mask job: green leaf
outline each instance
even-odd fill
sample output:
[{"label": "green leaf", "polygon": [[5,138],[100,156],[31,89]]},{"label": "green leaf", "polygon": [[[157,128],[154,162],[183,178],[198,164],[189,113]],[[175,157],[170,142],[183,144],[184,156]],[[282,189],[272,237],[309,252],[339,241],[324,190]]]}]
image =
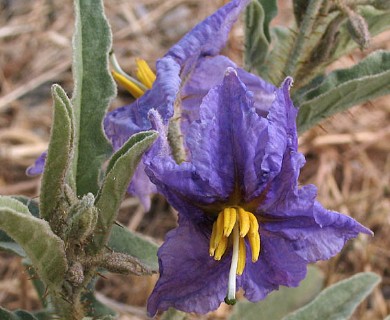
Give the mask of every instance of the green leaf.
[{"label": "green leaf", "polygon": [[108,241],[109,232],[115,220],[121,202],[135,170],[143,154],[151,145],[157,137],[157,132],[152,131],[138,133],[132,136],[112,157],[108,165],[107,171],[95,202],[95,205],[99,211],[97,227],[99,234],[95,235],[94,244],[94,250],[98,250]]},{"label": "green leaf", "polygon": [[[0,230],[0,250],[5,250],[5,251],[13,253],[21,257],[26,258],[27,256],[24,250],[10,237],[2,230]],[[27,206],[32,215],[36,217],[39,217],[39,209],[38,204],[34,201],[26,197],[22,196],[12,196],[12,198],[17,200]]]},{"label": "green leaf", "polygon": [[41,217],[50,222],[54,215],[61,211],[57,209],[62,197],[66,174],[72,159],[74,133],[73,112],[70,105],[70,102],[62,88],[57,85],[52,85],[52,95],[54,102],[54,108],[53,121],[45,168],[42,179],[42,183],[40,193],[40,213]]},{"label": "green leaf", "polygon": [[28,312],[23,310],[19,310],[12,312],[0,307],[0,319],[3,320],[38,320],[38,319]]},{"label": "green leaf", "polygon": [[136,233],[130,232],[127,228],[116,225],[114,225],[112,229],[108,244],[108,247],[114,251],[124,253],[136,258],[151,270],[157,272],[159,267],[158,262],[157,255],[158,245],[141,235]]},{"label": "green leaf", "polygon": [[269,26],[270,21],[277,15],[277,8],[276,1],[272,0],[264,1],[266,0],[257,0],[251,2],[248,6],[246,10],[245,46],[245,51],[244,56],[246,68],[249,70],[255,69],[259,69],[264,62],[268,53],[268,49],[271,41]]},{"label": "green leaf", "polygon": [[310,266],[308,268],[308,273],[306,277],[297,288],[281,287],[279,290],[272,293],[264,300],[257,303],[253,303],[246,301],[240,301],[235,305],[233,314],[229,318],[229,320],[241,320],[239,319],[251,320],[268,319],[277,320],[281,319],[290,312],[306,304],[314,298],[321,290],[323,286],[323,274],[318,268]]},{"label": "green leaf", "polygon": [[0,229],[2,229],[20,245],[28,255],[42,280],[51,288],[56,289],[62,283],[64,275],[67,269],[67,265],[63,241],[52,232],[48,223],[44,220],[35,217],[30,214],[27,207],[22,204],[18,201],[9,197],[0,197]]},{"label": "green leaf", "polygon": [[81,300],[87,308],[86,312],[88,316],[89,316],[93,317],[93,319],[101,319],[101,317],[108,316],[116,316],[117,314],[116,312],[107,306],[98,301],[92,291],[88,291],[87,293],[83,295]]},{"label": "green leaf", "polygon": [[103,0],[75,0],[76,23],[73,41],[73,65],[75,89],[72,99],[75,114],[76,126],[76,147],[73,165],[78,197],[84,195],[91,191],[95,196],[98,191],[98,183],[101,168],[103,163],[108,157],[112,150],[103,132],[102,122],[109,103],[116,92],[116,88],[108,68],[108,56],[111,46],[111,32],[103,10]]},{"label": "green leaf", "polygon": [[284,320],[305,320],[320,319],[325,320],[338,319],[340,320],[349,318],[357,307],[370,293],[373,289],[380,281],[380,277],[373,273],[368,272],[357,274],[326,289],[319,294],[316,299],[304,307],[291,314],[284,318]]},{"label": "green leaf", "polygon": [[297,121],[299,131],[302,132],[308,129],[325,118],[337,113],[345,110],[355,105],[376,97],[390,93],[390,52],[378,51],[373,53],[356,65],[350,68],[337,70],[331,73],[327,76],[298,91],[293,97],[295,105],[299,107],[299,112]]}]

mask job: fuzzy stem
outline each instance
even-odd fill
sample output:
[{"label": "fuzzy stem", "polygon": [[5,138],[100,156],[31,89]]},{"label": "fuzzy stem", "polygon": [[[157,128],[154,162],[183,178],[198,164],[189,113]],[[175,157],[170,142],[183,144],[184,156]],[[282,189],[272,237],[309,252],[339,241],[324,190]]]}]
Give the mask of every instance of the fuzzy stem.
[{"label": "fuzzy stem", "polygon": [[168,132],[168,141],[171,148],[172,154],[175,161],[179,164],[186,160],[186,154],[184,148],[184,141],[180,126],[181,112],[181,104],[179,100],[176,100],[174,107],[174,114],[169,123]]},{"label": "fuzzy stem", "polygon": [[[316,17],[321,7],[323,0],[311,0],[309,3],[301,25],[297,37],[291,50],[285,67],[283,73],[284,76],[290,76],[294,77],[296,72],[299,61],[301,56],[304,51],[306,39],[309,37],[313,29],[314,24],[316,20]],[[279,78],[280,82],[284,79],[280,79]]]}]

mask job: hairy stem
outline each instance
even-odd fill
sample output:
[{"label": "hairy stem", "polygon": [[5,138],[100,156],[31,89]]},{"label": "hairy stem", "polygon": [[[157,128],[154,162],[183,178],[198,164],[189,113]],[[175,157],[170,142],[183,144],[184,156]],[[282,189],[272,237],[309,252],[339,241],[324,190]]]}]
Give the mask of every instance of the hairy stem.
[{"label": "hairy stem", "polygon": [[[304,52],[305,44],[306,40],[309,38],[316,20],[316,17],[321,7],[323,0],[311,0],[309,3],[297,36],[295,40],[294,44],[291,50],[285,67],[283,72],[283,76],[292,76],[294,77],[303,52]],[[279,79],[280,83],[283,79]]]},{"label": "hairy stem", "polygon": [[174,108],[174,114],[169,123],[168,132],[168,138],[169,144],[171,148],[173,157],[178,164],[186,160],[186,154],[184,148],[184,141],[180,126],[181,112],[181,108],[180,101],[176,100]]}]

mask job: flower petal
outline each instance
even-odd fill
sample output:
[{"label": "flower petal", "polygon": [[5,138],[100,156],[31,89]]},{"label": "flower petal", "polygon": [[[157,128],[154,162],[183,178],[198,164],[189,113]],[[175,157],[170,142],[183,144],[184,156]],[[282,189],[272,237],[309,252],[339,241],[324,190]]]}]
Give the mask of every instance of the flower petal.
[{"label": "flower petal", "polygon": [[271,291],[278,289],[280,285],[289,286],[298,286],[300,281],[305,277],[307,262],[294,251],[293,243],[281,237],[276,236],[263,230],[261,237],[261,248],[259,260],[255,263],[248,262],[240,281],[240,286],[244,289],[246,298],[251,301],[254,302],[264,299]]},{"label": "flower petal", "polygon": [[232,26],[239,16],[241,12],[249,2],[249,0],[232,0],[196,26],[188,33],[175,45],[168,51],[167,56],[173,57],[184,69],[184,76],[195,66],[199,57],[210,55],[211,56],[217,55],[225,45],[231,28]]},{"label": "flower petal", "polygon": [[173,106],[179,87],[181,81],[179,75],[180,71],[180,67],[171,57],[166,57],[157,61],[157,78],[153,85],[152,89],[147,91],[143,96],[130,105],[124,106],[108,113],[104,121],[104,125],[105,133],[112,143],[115,150],[119,149],[128,139],[132,135],[138,132],[151,129],[151,124],[148,118],[148,114],[149,110],[154,109],[158,111],[166,123],[173,114]]},{"label": "flower petal", "polygon": [[221,83],[225,75],[225,71],[229,67],[236,69],[239,78],[254,95],[254,106],[259,115],[266,116],[271,106],[275,96],[274,91],[277,89],[271,84],[254,75],[249,73],[243,69],[237,67],[235,63],[225,56],[218,55],[213,57],[208,56],[199,58],[198,63],[185,83],[181,91],[182,107],[182,129],[185,133],[188,125],[195,120],[199,119],[199,107],[203,98],[209,91],[213,87]]},{"label": "flower petal", "polygon": [[26,174],[30,176],[33,176],[38,175],[43,173],[46,159],[47,155],[47,151],[45,151],[35,160],[34,164],[28,167],[26,171]]},{"label": "flower petal", "polygon": [[329,259],[340,251],[348,240],[356,237],[360,233],[364,233],[372,235],[372,232],[350,217],[324,208],[316,201],[311,208],[311,216],[308,216],[308,208],[302,211],[302,215],[299,215],[275,222],[268,222],[263,225],[264,229],[277,235],[291,242],[294,252],[308,262],[312,262]]},{"label": "flower petal", "polygon": [[[267,133],[267,122],[265,118],[259,117],[253,106],[253,97],[238,77],[235,69],[229,68],[226,73],[222,84],[212,89],[205,97],[200,108],[200,120],[192,123],[187,134],[187,144],[191,154],[191,161],[200,176],[208,180],[211,186],[218,190],[224,190],[226,194],[230,195],[234,192],[246,193],[248,189],[253,188],[253,184],[257,182],[257,168],[253,165],[256,157],[261,158],[264,154],[263,142]],[[236,190],[237,186],[241,190]]]},{"label": "flower petal", "polygon": [[167,234],[166,240],[159,250],[158,254],[160,266],[160,277],[148,301],[148,312],[150,316],[154,316],[158,311],[163,311],[171,307],[187,312],[195,312],[201,314],[206,313],[217,308],[226,296],[230,261],[228,255],[220,261],[216,261],[208,255],[208,250],[211,225],[195,225],[182,216],[179,220],[179,227],[173,230]]}]

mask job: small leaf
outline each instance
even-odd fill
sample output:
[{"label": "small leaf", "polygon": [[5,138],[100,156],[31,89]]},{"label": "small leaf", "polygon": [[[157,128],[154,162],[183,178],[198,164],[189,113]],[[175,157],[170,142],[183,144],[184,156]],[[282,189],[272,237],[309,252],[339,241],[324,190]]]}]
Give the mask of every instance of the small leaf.
[{"label": "small leaf", "polygon": [[127,228],[116,225],[114,225],[110,236],[108,244],[109,248],[116,252],[120,252],[136,258],[145,265],[152,271],[157,272],[158,270],[158,262],[157,255],[158,245],[150,241],[150,240],[139,234],[130,232]]},{"label": "small leaf", "polygon": [[390,93],[390,52],[378,51],[373,53],[356,65],[350,68],[337,70],[331,73],[319,81],[301,89],[293,97],[295,105],[299,107],[299,112],[297,121],[299,131],[303,132],[325,118],[337,113],[345,110],[355,105],[366,101],[375,97]]},{"label": "small leaf", "polygon": [[373,289],[380,281],[380,277],[373,273],[368,272],[357,274],[326,289],[319,294],[316,299],[304,307],[291,314],[284,318],[284,320],[304,320],[321,319],[325,320],[338,319],[342,320],[350,317],[356,308],[370,293]]},{"label": "small leaf", "polygon": [[52,125],[50,141],[44,170],[42,180],[40,200],[40,213],[41,217],[50,222],[53,218],[58,221],[58,217],[53,217],[54,214],[58,214],[61,210],[56,210],[62,197],[64,183],[68,168],[72,158],[73,142],[73,113],[70,106],[70,102],[62,88],[57,85],[53,85],[52,90],[52,95],[54,102],[53,124]]},{"label": "small leaf", "polygon": [[73,41],[73,65],[75,89],[72,99],[75,114],[76,126],[76,147],[73,165],[78,196],[82,196],[90,192],[95,195],[98,191],[99,174],[103,163],[108,157],[112,149],[103,132],[102,122],[109,103],[117,90],[108,68],[108,54],[111,47],[111,32],[103,10],[103,0],[77,0],[75,3],[76,23]]},{"label": "small leaf", "polygon": [[277,13],[277,8],[276,1],[272,0],[272,1],[257,0],[251,2],[248,6],[246,10],[245,46],[245,65],[248,70],[259,69],[264,62],[268,53],[268,49],[271,41],[269,26],[270,21],[274,18]]},{"label": "small leaf", "polygon": [[117,214],[121,202],[135,170],[143,154],[151,145],[157,137],[157,132],[152,131],[138,133],[132,136],[112,157],[108,165],[107,172],[96,200],[95,205],[99,211],[97,229],[100,234],[95,236],[94,250],[99,250],[106,242],[108,238],[110,230]]},{"label": "small leaf", "polygon": [[306,304],[314,298],[321,290],[323,286],[323,274],[318,268],[310,266],[308,268],[308,273],[306,277],[297,288],[281,287],[279,290],[272,293],[264,300],[257,303],[253,303],[246,301],[239,301],[234,308],[234,311],[228,320],[238,320],[242,319],[249,320],[267,319],[278,320],[290,312]]},{"label": "small leaf", "polygon": [[[32,261],[39,275],[45,283],[55,289],[62,283],[67,267],[63,241],[52,232],[47,222],[41,219],[36,218],[29,213],[26,206],[21,210],[17,211],[13,209],[15,203],[10,203],[18,201],[9,197],[0,197],[0,227],[22,247]],[[21,206],[24,205],[19,202]]]}]

